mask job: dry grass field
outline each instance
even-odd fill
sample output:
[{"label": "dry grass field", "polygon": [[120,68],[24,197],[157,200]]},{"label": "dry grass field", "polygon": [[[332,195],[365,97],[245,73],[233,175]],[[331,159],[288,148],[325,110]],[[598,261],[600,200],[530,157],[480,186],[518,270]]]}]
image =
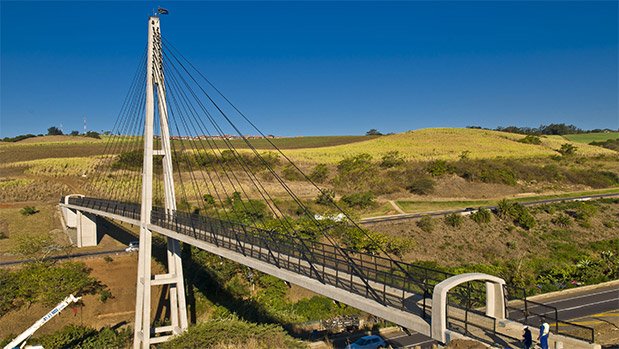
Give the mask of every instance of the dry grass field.
[{"label": "dry grass field", "polygon": [[387,152],[396,150],[408,160],[431,160],[435,159],[450,160],[457,160],[465,151],[470,159],[519,158],[546,157],[558,154],[557,150],[565,143],[571,143],[577,147],[577,153],[586,156],[617,154],[615,152],[602,148],[568,141],[560,136],[541,136],[541,145],[526,144],[517,142],[525,136],[516,134],[488,130],[451,128],[437,128],[433,129],[424,129],[380,137],[372,140],[350,144],[319,148],[286,150],[285,153],[297,160],[311,162],[336,163],[345,157],[362,153],[367,153],[378,159]]}]

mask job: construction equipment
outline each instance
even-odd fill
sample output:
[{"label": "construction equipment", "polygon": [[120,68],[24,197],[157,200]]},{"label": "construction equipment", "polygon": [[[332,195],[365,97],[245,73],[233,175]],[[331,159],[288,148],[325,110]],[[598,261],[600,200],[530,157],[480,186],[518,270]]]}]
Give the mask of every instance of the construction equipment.
[{"label": "construction equipment", "polygon": [[15,349],[24,348],[27,340],[41,327],[50,320],[57,315],[69,305],[69,304],[78,302],[82,297],[75,297],[72,293],[62,301],[55,307],[25,331],[4,347],[4,349]]}]

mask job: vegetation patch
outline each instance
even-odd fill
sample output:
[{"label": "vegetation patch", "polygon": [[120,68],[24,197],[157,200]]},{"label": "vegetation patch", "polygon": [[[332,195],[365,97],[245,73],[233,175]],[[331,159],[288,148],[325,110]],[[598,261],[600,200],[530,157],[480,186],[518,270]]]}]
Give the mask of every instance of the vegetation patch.
[{"label": "vegetation patch", "polygon": [[220,347],[222,348],[235,347],[242,348],[306,348],[305,344],[288,336],[280,326],[271,324],[256,324],[241,320],[236,317],[232,316],[230,318],[210,320],[191,327],[184,333],[163,344],[161,348],[174,348],[195,349]]}]

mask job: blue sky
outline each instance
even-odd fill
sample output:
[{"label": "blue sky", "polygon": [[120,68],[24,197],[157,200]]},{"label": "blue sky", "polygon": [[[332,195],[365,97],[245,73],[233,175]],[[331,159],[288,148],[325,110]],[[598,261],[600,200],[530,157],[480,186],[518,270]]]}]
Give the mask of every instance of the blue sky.
[{"label": "blue sky", "polygon": [[111,130],[146,42],[146,18],[157,5],[168,8],[171,14],[162,18],[162,33],[266,133],[282,135],[362,134],[372,127],[390,133],[426,127],[503,126],[511,125],[528,126],[560,122],[571,123],[583,128],[619,128],[618,103],[618,2],[213,2],[14,2],[1,1],[0,137],[29,133],[44,133],[49,126],[62,124],[65,132],[82,129],[82,119],[86,114],[90,130]]}]

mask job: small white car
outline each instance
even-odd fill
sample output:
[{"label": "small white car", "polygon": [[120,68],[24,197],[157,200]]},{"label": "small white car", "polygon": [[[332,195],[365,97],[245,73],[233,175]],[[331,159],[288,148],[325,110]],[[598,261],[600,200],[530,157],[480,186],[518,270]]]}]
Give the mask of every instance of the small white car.
[{"label": "small white car", "polygon": [[139,241],[131,241],[128,246],[125,250],[127,252],[134,252],[139,250]]},{"label": "small white car", "polygon": [[364,336],[358,339],[354,342],[345,347],[347,349],[368,349],[387,348],[388,346],[384,339],[379,336],[375,335],[370,335],[368,336]]}]

